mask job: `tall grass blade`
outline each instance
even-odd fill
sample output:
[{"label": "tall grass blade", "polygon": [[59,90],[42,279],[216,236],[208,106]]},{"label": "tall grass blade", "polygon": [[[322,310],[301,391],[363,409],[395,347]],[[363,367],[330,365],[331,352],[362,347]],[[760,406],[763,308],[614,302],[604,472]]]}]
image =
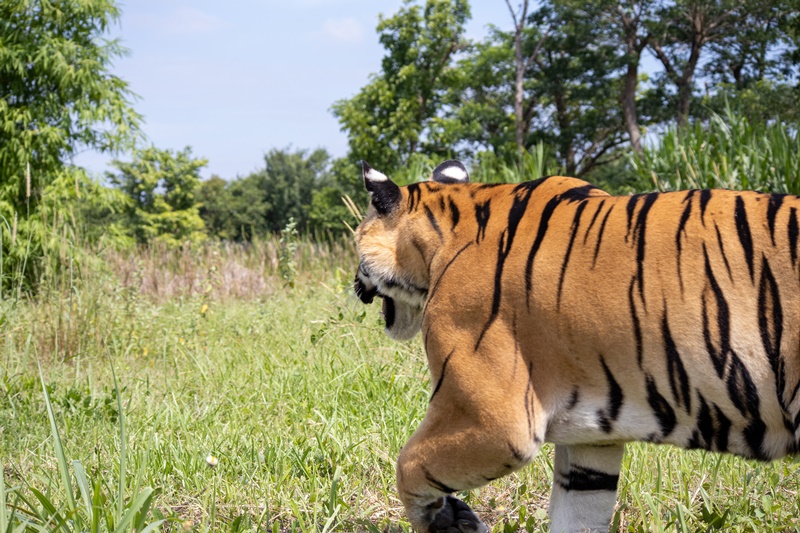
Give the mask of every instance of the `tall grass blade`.
[{"label": "tall grass blade", "polygon": [[113,363],[111,363],[111,368],[115,393],[117,402],[120,439],[119,476],[118,483],[117,510],[116,521],[123,517],[124,507],[125,486],[126,478],[126,468],[127,442],[125,432],[125,428],[124,415],[122,407],[121,396]]},{"label": "tall grass blade", "polygon": [[77,508],[69,472],[68,465],[52,407],[48,391],[45,382],[40,362],[37,362],[47,411],[50,422],[56,457],[58,462],[60,475],[65,493],[66,491],[69,514],[74,514]]},{"label": "tall grass blade", "polygon": [[[80,461],[74,460],[73,463],[73,470],[75,474],[76,480],[83,502],[88,523],[95,524],[92,492],[88,482],[84,468]],[[91,533],[97,533],[97,529],[92,525],[91,529]]]},{"label": "tall grass blade", "polygon": [[138,513],[142,512],[142,515],[146,515],[152,502],[152,500],[156,493],[152,488],[147,487],[139,494],[134,498],[124,515],[120,515],[120,518],[114,530],[114,533],[124,533],[134,522]]},{"label": "tall grass blade", "polygon": [[9,531],[10,519],[9,520],[6,504],[6,494],[3,469],[1,464],[0,466],[0,533],[6,533]]},{"label": "tall grass blade", "polygon": [[47,496],[46,496],[37,489],[29,486],[30,490],[41,505],[44,513],[39,514],[38,518],[42,521],[47,528],[48,531],[56,531],[64,525],[68,517],[62,517],[56,508]]}]

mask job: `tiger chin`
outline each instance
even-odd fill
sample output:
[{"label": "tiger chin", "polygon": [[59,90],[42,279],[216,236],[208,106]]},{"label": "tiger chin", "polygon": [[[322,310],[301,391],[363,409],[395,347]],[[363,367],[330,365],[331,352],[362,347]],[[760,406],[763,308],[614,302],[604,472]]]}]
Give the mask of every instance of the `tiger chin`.
[{"label": "tiger chin", "polygon": [[397,460],[397,489],[413,528],[421,532],[486,532],[490,530],[454,493],[476,488],[528,465],[545,442],[555,443],[554,477],[549,508],[552,532],[609,531],[625,442],[644,441],[730,453],[767,462],[797,452],[800,447],[800,264],[798,250],[800,197],[709,189],[615,197],[579,179],[555,176],[518,184],[472,184],[462,163],[447,160],[435,169],[430,180],[401,187],[363,162],[362,171],[371,206],[355,234],[360,258],[354,291],[365,304],[381,297],[387,335],[405,341],[421,330],[433,384],[427,414]]}]

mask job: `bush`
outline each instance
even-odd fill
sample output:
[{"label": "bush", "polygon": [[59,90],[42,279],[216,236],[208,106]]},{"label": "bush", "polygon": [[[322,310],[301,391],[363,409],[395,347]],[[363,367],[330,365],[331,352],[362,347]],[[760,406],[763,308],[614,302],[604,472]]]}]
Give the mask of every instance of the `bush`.
[{"label": "bush", "polygon": [[800,140],[797,129],[780,122],[755,122],[727,108],[723,115],[712,114],[707,122],[697,122],[680,130],[674,127],[668,129],[651,145],[646,147],[641,157],[631,156],[630,163],[633,170],[633,188],[639,191],[656,190],[663,191],[696,188],[708,188],[751,189],[777,193],[800,194]]}]

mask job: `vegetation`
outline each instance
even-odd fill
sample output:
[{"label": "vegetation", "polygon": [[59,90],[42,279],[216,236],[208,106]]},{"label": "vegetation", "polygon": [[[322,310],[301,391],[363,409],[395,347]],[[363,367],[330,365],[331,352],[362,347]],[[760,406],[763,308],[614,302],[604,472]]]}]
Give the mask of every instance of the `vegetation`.
[{"label": "vegetation", "polygon": [[174,246],[202,241],[206,235],[203,221],[200,217],[196,197],[200,182],[199,170],[207,164],[206,160],[192,158],[190,147],[175,154],[168,150],[160,150],[152,147],[133,151],[133,161],[128,163],[116,160],[112,163],[120,173],[108,175],[109,182],[121,192],[125,198],[118,222],[118,231],[140,244],[162,241]]},{"label": "vegetation", "polygon": [[[353,98],[334,103],[332,111],[349,137],[350,154],[335,159],[323,149],[270,149],[262,168],[246,176],[199,178],[206,161],[185,150],[135,146],[142,134],[127,83],[111,73],[111,62],[125,51],[107,35],[120,14],[114,0],[0,1],[0,458],[0,531],[349,531],[407,531],[394,490],[394,457],[421,419],[430,387],[421,342],[397,344],[384,336],[376,309],[356,305],[349,293],[356,260],[348,229],[366,198],[356,162],[363,157],[404,185],[422,179],[445,157],[463,158],[476,182],[516,182],[556,173],[576,174],[618,194],[695,187],[723,187],[800,194],[799,98],[800,18],[790,0],[701,2],[674,0],[507,2],[508,20],[475,42],[463,33],[471,12],[467,0],[406,0],[396,13],[382,17],[377,30],[386,54],[380,68]],[[616,531],[800,531],[797,503],[800,462],[757,464],[730,457],[639,444],[629,446],[615,518]],[[499,531],[544,531],[553,453],[547,447],[530,468],[467,496]],[[81,149],[119,152],[104,183],[67,163]],[[642,56],[656,57],[656,71],[642,73]]]},{"label": "vegetation", "polygon": [[[1,304],[0,453],[4,460],[5,506],[13,528],[27,520],[31,531],[57,514],[68,521],[50,521],[47,530],[76,531],[90,523],[86,509],[92,508],[104,532],[152,494],[149,512],[138,514],[142,526],[165,519],[165,531],[409,531],[394,491],[394,459],[423,416],[431,386],[421,342],[397,343],[384,336],[378,310],[354,302],[350,286],[356,259],[352,244],[320,245],[300,238],[293,257],[296,285],[292,290],[282,277],[278,238],[248,246],[207,244],[190,252],[159,245],[135,253],[103,252],[67,284],[43,287],[38,298]],[[629,447],[620,485],[619,531],[793,531],[800,527],[795,495],[800,488],[800,463],[789,460],[768,464],[662,446],[638,444]],[[469,494],[468,500],[500,531],[546,531],[546,508],[552,469],[553,448],[547,447],[528,469]],[[66,458],[55,452],[47,397]],[[85,504],[84,484],[100,499],[96,507]],[[35,360],[42,360],[45,397]],[[76,501],[70,502],[69,483]]]}]

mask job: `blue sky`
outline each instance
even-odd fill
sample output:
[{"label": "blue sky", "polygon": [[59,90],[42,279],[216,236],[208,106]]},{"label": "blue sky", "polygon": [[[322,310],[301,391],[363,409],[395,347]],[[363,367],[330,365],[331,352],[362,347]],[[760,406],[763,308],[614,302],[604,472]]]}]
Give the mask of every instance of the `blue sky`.
[{"label": "blue sky", "polygon": [[[227,179],[245,175],[263,165],[263,155],[272,148],[326,148],[335,156],[346,155],[346,137],[329,111],[337,99],[352,97],[368,80],[369,73],[378,72],[383,51],[375,33],[379,13],[392,14],[403,4],[400,0],[273,0],[252,1],[170,0],[129,0],[121,4],[123,12],[119,25],[111,31],[131,51],[127,57],[117,59],[112,72],[129,82],[131,89],[140,97],[134,106],[145,118],[144,130],[149,142],[160,148],[180,149],[191,145],[194,154],[210,160],[202,176],[216,174]],[[467,29],[468,38],[482,38],[489,23],[510,28],[512,23],[504,0],[477,0],[472,2],[473,18]],[[108,157],[86,151],[73,160],[97,175],[107,169]]]}]

